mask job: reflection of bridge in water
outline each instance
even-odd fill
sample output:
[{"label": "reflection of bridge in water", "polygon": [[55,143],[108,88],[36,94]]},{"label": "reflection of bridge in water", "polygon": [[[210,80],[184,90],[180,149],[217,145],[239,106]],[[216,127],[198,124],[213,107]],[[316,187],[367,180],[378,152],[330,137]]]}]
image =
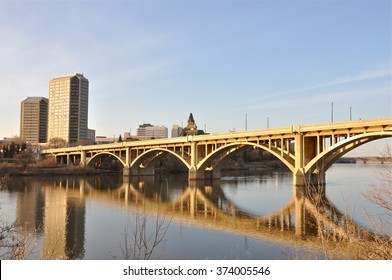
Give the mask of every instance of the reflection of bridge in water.
[{"label": "reflection of bridge in water", "polygon": [[[321,249],[321,237],[325,240],[349,240],[371,235],[366,229],[360,227],[334,207],[322,191],[320,195],[300,187],[293,187],[293,195],[289,202],[275,212],[264,215],[253,214],[239,207],[224,194],[220,180],[209,181],[207,185],[203,181],[187,180],[186,176],[183,181],[177,176],[173,183],[170,177],[149,176],[129,181],[122,177],[110,176],[90,177],[46,178],[32,183],[24,180],[13,187],[13,191],[18,192],[17,212],[16,223],[28,232],[37,232],[43,235],[42,256],[56,259],[83,258],[85,250],[86,200],[99,200],[100,204],[107,204],[112,207],[127,208],[133,211],[141,211],[147,215],[160,215],[164,219],[170,219],[216,230],[314,249]],[[27,195],[28,191],[34,195]]]},{"label": "reflection of bridge in water", "polygon": [[180,188],[173,189],[169,182],[159,177],[144,177],[143,180],[137,179],[129,181],[118,182],[118,187],[113,189],[107,189],[104,182],[100,182],[101,189],[87,181],[85,192],[124,207],[130,207],[151,214],[158,214],[174,219],[218,230],[265,239],[278,242],[283,242],[302,246],[319,247],[321,237],[331,240],[349,240],[369,236],[370,232],[354,223],[351,219],[339,211],[326,197],[323,189],[319,192],[309,191],[305,188],[293,187],[293,196],[287,204],[276,211],[267,215],[255,215],[236,206],[234,202],[227,198],[221,187],[219,180],[210,181],[207,186],[201,181],[184,181]]}]

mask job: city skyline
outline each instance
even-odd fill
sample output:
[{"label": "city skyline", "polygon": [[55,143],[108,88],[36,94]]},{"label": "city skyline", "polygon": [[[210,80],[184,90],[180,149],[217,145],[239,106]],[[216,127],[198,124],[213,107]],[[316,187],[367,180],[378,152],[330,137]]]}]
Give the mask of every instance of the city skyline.
[{"label": "city skyline", "polygon": [[[48,96],[48,82],[52,77],[67,73],[84,73],[90,80],[89,119],[88,127],[95,129],[98,135],[119,135],[126,131],[136,131],[139,124],[148,122],[168,127],[186,122],[189,112],[193,112],[200,127],[206,127],[206,132],[214,133],[245,130],[245,115],[248,130],[261,129],[276,127],[330,122],[331,104],[334,103],[334,121],[348,121],[351,113],[354,120],[391,116],[391,3],[386,1],[346,1],[342,3],[335,1],[213,1],[195,1],[183,3],[174,1],[153,1],[145,3],[140,1],[108,2],[64,2],[58,3],[22,1],[17,3],[0,2],[0,34],[7,39],[0,48],[0,94],[6,102],[1,103],[0,138],[13,136],[19,132],[19,103],[29,96]],[[18,82],[21,75],[24,82]]]}]

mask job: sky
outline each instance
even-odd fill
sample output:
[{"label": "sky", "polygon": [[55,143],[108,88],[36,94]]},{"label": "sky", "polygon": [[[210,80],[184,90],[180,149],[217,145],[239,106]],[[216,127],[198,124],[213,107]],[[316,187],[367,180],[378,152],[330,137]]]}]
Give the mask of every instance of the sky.
[{"label": "sky", "polygon": [[185,125],[191,111],[199,128],[211,133],[248,130],[265,129],[268,121],[269,128],[331,122],[331,103],[333,103],[333,121],[349,121],[351,112],[352,119],[378,118],[392,116],[392,1],[327,0],[279,1],[239,1],[233,0],[197,1],[10,1],[0,0],[0,138],[19,135],[20,103],[29,96],[48,96],[48,81],[62,74],[81,73],[89,80],[89,128],[96,130],[96,135],[112,137],[128,132],[136,135],[136,129],[142,122],[171,128],[173,124]]}]

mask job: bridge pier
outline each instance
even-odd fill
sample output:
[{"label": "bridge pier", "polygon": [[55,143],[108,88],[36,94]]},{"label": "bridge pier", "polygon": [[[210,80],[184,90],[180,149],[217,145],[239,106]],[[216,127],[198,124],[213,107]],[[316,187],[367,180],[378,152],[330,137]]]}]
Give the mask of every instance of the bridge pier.
[{"label": "bridge pier", "polygon": [[324,186],[326,183],[326,179],[325,172],[321,173],[313,173],[308,175],[303,173],[302,170],[297,170],[293,175],[293,185],[296,186]]},{"label": "bridge pier", "polygon": [[129,177],[131,173],[130,172],[130,167],[124,167],[123,170],[123,177]]},{"label": "bridge pier", "polygon": [[305,181],[305,177],[302,173],[298,172],[293,174],[293,185],[296,186],[305,186],[306,182]]},{"label": "bridge pier", "polygon": [[84,151],[81,152],[81,156],[80,163],[79,162],[80,166],[84,166],[83,167],[87,165],[86,152]]},{"label": "bridge pier", "polygon": [[205,178],[205,176],[204,171],[198,170],[194,167],[192,167],[189,171],[188,179],[191,180],[204,180]]}]

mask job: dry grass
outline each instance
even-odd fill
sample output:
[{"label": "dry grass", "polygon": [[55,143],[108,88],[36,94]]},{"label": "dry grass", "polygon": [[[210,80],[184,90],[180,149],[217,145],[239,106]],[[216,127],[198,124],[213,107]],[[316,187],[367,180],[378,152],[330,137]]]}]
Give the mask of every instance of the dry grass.
[{"label": "dry grass", "polygon": [[35,163],[33,166],[37,168],[53,168],[57,167],[57,164],[56,164],[54,159],[52,158],[45,158]]},{"label": "dry grass", "polygon": [[[392,225],[392,174],[391,149],[385,149],[389,152],[382,154],[385,159],[384,164],[384,169],[381,175],[380,183],[372,185],[369,191],[363,194],[365,198],[382,209],[387,218],[385,223],[379,214],[379,216],[368,216],[369,225],[370,229],[360,229],[347,214],[338,224],[343,225],[344,232],[341,234],[345,238],[336,239],[336,236],[332,235],[330,231],[324,227],[319,231],[321,240],[323,247],[323,252],[326,259],[372,260],[392,260],[392,233],[391,229]],[[307,188],[313,193],[312,197],[314,205],[323,213],[322,197],[323,193],[317,193],[317,187],[308,184]],[[337,217],[337,213],[331,213],[331,217]]]}]

